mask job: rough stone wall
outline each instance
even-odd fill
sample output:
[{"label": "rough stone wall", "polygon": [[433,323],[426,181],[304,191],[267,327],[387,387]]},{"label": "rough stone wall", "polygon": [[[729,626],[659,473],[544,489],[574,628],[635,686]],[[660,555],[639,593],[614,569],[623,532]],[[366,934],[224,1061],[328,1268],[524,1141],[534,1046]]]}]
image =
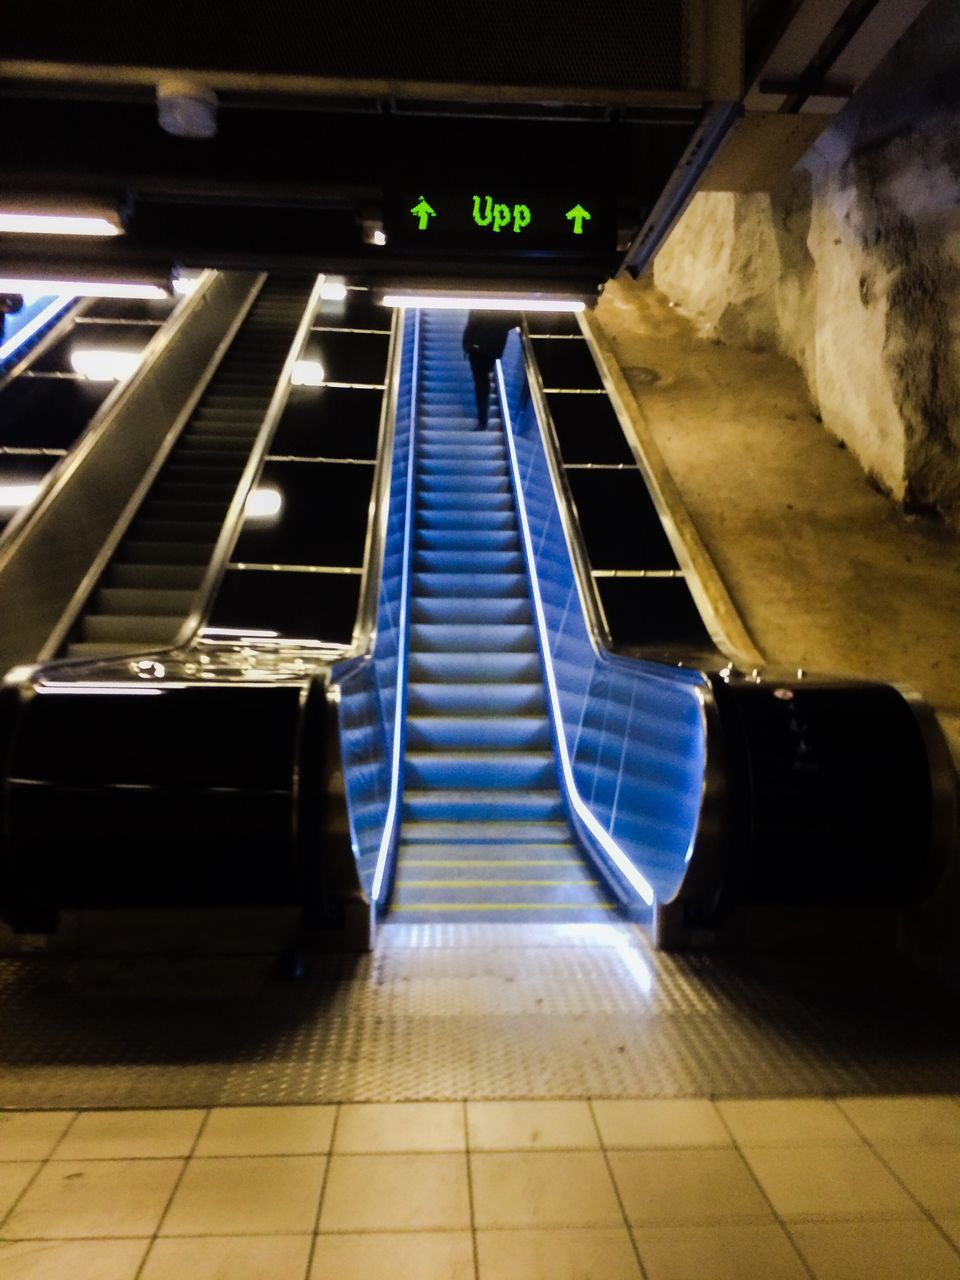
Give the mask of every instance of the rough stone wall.
[{"label": "rough stone wall", "polygon": [[700,193],[657,256],[653,273],[656,285],[719,341],[758,350],[778,350],[798,361],[825,426],[848,446],[876,485],[909,506],[937,509],[960,528],[960,78],[954,69],[960,41],[960,8],[951,0],[935,0],[785,181],[771,194]]}]

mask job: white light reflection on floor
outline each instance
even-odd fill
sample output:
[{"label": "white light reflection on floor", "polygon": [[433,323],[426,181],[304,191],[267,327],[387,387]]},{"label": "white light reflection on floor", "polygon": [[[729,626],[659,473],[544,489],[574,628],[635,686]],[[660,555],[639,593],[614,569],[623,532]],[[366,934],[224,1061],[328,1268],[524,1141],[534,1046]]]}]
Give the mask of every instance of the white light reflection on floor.
[{"label": "white light reflection on floor", "polygon": [[611,948],[616,951],[617,955],[628,975],[644,994],[651,994],[653,987],[653,973],[630,934],[624,930],[602,923],[571,923],[555,925],[557,932],[568,937],[572,942],[585,943],[592,946]]}]

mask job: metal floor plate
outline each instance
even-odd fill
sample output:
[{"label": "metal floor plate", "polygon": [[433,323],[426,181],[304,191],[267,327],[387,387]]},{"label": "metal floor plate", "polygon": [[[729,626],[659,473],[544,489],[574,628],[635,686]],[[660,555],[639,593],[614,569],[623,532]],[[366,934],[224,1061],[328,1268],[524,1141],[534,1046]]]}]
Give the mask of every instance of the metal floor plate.
[{"label": "metal floor plate", "polygon": [[277,981],[262,959],[137,961],[30,958],[0,960],[0,1106],[10,1108],[177,1106],[428,1099],[831,1095],[845,1093],[956,1091],[960,1077],[960,1028],[955,999],[887,965],[721,953],[668,954],[651,951],[638,927],[613,921],[598,925],[386,924],[374,954],[313,957],[300,981]]}]

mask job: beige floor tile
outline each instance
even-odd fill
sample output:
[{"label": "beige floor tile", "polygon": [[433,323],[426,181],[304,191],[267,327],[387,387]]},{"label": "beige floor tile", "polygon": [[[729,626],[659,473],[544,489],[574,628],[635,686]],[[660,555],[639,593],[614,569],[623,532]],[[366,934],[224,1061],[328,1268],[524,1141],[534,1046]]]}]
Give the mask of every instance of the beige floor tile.
[{"label": "beige floor tile", "polygon": [[321,1210],[320,1230],[326,1232],[464,1230],[470,1225],[466,1156],[462,1154],[433,1153],[429,1154],[333,1155]]},{"label": "beige floor tile", "polygon": [[601,1227],[622,1225],[623,1218],[603,1155],[599,1152],[521,1152],[497,1154],[474,1154],[470,1157],[476,1228]]},{"label": "beige floor tile", "polygon": [[711,1147],[731,1145],[731,1139],[719,1116],[713,1103],[707,1100],[636,1100],[594,1101],[593,1106],[603,1143],[608,1148],[685,1147]]},{"label": "beige floor tile", "polygon": [[428,1102],[421,1103],[341,1104],[337,1126],[334,1149],[337,1154],[415,1152],[464,1152],[466,1145],[462,1103]]},{"label": "beige floor tile", "polygon": [[249,1107],[215,1108],[210,1113],[195,1152],[196,1156],[235,1156],[324,1154],[329,1151],[336,1110],[335,1106],[276,1106],[272,1107]]},{"label": "beige floor tile", "polygon": [[960,1213],[960,1146],[947,1146],[923,1143],[909,1144],[890,1144],[879,1145],[880,1155],[912,1194],[928,1208],[945,1213]]},{"label": "beige floor tile", "polygon": [[634,1234],[648,1280],[799,1280],[807,1280],[807,1272],[783,1228],[777,1223],[755,1224],[634,1228]]},{"label": "beige floor tile", "polygon": [[45,1238],[134,1237],[149,1236],[154,1232],[183,1166],[183,1161],[157,1159],[50,1163],[42,1169],[5,1224],[2,1233],[9,1239]]},{"label": "beige floor tile", "polygon": [[818,1280],[960,1280],[960,1258],[934,1227],[925,1220],[904,1222],[886,1221],[793,1224],[790,1231]]},{"label": "beige floor tile", "polygon": [[864,1140],[836,1105],[832,1101],[815,1099],[720,1101],[716,1105],[738,1144],[747,1146],[858,1145]]},{"label": "beige floor tile", "polygon": [[311,1232],[314,1228],[327,1157],[322,1156],[194,1158],[189,1165],[161,1227],[160,1235],[187,1235],[274,1234]]},{"label": "beige floor tile", "polygon": [[622,1227],[606,1229],[480,1231],[477,1236],[480,1280],[640,1280],[642,1274],[627,1230]]},{"label": "beige floor tile", "polygon": [[318,1236],[309,1280],[474,1280],[474,1262],[472,1238],[469,1232],[376,1233]]},{"label": "beige floor tile", "polygon": [[0,1243],[0,1274],[7,1280],[134,1280],[149,1243],[149,1239],[132,1239],[120,1240],[98,1239],[65,1241],[28,1241],[12,1243]]},{"label": "beige floor tile", "polygon": [[40,1111],[24,1112],[0,1111],[0,1161],[27,1160],[43,1160],[49,1155],[76,1113],[71,1111],[44,1112]]},{"label": "beige floor tile", "polygon": [[491,1101],[467,1103],[469,1145],[474,1150],[585,1149],[596,1149],[600,1144],[588,1103],[581,1101]]},{"label": "beige floor tile", "polygon": [[9,1162],[0,1164],[0,1221],[7,1214],[39,1168],[39,1162]]},{"label": "beige floor tile", "polygon": [[778,1214],[785,1218],[823,1217],[918,1216],[917,1208],[876,1156],[866,1147],[745,1148],[743,1153]]},{"label": "beige floor tile", "polygon": [[950,1097],[932,1095],[878,1098],[846,1098],[838,1100],[839,1106],[871,1143],[902,1142],[960,1143],[960,1105]]},{"label": "beige floor tile", "polygon": [[311,1235],[289,1235],[285,1236],[232,1237],[202,1237],[187,1239],[158,1239],[153,1245],[139,1280],[305,1280],[312,1241]]},{"label": "beige floor tile", "polygon": [[159,1110],[142,1110],[93,1111],[81,1113],[53,1153],[54,1160],[127,1159],[150,1157],[172,1158],[189,1156],[205,1113],[200,1110]]},{"label": "beige floor tile", "polygon": [[772,1219],[771,1210],[737,1151],[716,1149],[686,1150],[665,1150],[611,1151],[610,1161],[629,1221],[633,1226],[693,1223],[760,1221]]}]

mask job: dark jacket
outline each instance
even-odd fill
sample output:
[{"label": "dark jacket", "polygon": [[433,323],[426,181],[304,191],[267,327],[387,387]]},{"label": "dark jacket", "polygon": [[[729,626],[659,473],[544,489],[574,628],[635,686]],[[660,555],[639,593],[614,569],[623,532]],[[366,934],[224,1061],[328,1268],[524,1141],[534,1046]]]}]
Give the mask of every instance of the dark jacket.
[{"label": "dark jacket", "polygon": [[502,357],[507,337],[510,331],[518,322],[516,318],[508,313],[472,311],[469,315],[463,334],[462,343],[464,354],[476,353],[482,355],[492,362]]}]

